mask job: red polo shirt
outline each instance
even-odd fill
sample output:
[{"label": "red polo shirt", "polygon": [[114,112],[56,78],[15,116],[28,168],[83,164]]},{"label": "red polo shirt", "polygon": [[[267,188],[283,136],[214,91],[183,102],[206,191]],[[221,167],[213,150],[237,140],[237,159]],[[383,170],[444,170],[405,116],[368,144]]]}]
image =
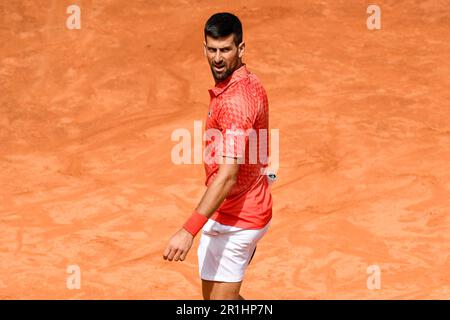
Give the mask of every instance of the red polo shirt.
[{"label": "red polo shirt", "polygon": [[[272,216],[272,199],[266,175],[262,174],[262,169],[267,168],[268,144],[268,101],[266,93],[259,79],[253,74],[248,71],[245,63],[228,77],[209,90],[211,100],[205,128],[208,133],[205,143],[205,160],[206,186],[210,186],[218,171],[217,156],[223,155],[229,157],[238,158],[242,162],[239,166],[237,181],[219,208],[210,218],[223,224],[248,229],[259,229],[264,227],[270,220]],[[265,129],[266,134],[260,134],[260,129]]]}]

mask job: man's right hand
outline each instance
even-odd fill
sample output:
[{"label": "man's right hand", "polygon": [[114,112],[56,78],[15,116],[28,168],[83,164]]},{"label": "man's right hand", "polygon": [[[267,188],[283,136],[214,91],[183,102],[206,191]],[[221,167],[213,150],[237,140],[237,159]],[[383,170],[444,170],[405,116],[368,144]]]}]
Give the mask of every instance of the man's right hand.
[{"label": "man's right hand", "polygon": [[169,243],[164,252],[163,257],[166,260],[172,261],[173,260],[178,261],[178,260],[182,261],[185,260],[187,254],[192,246],[194,237],[188,231],[183,228],[181,228],[178,232],[173,235],[169,241]]}]

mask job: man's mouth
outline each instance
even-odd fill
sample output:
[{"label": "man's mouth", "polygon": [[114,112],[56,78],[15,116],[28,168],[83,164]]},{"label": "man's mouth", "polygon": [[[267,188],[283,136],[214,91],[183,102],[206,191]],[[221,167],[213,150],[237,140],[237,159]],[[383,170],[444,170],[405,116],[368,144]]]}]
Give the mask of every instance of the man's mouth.
[{"label": "man's mouth", "polygon": [[224,71],[225,67],[225,65],[215,65],[214,63],[214,68],[216,72],[220,72],[219,73]]}]

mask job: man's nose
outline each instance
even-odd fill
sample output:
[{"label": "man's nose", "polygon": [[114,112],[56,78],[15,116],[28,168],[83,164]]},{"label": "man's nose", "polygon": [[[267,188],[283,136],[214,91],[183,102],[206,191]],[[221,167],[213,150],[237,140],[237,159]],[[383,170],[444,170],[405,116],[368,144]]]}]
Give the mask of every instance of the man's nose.
[{"label": "man's nose", "polygon": [[214,57],[214,61],[216,64],[221,62],[222,60],[221,52],[218,50],[217,50]]}]

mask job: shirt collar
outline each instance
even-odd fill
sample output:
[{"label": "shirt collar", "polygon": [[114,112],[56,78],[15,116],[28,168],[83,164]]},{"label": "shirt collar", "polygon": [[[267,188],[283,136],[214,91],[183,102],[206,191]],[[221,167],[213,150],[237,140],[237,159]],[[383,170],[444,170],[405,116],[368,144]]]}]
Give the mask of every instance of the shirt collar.
[{"label": "shirt collar", "polygon": [[216,97],[223,92],[232,84],[240,81],[248,76],[249,72],[246,67],[246,63],[243,63],[239,68],[235,70],[232,74],[225,79],[218,83],[212,88],[208,90],[210,94],[211,97],[215,96]]}]

